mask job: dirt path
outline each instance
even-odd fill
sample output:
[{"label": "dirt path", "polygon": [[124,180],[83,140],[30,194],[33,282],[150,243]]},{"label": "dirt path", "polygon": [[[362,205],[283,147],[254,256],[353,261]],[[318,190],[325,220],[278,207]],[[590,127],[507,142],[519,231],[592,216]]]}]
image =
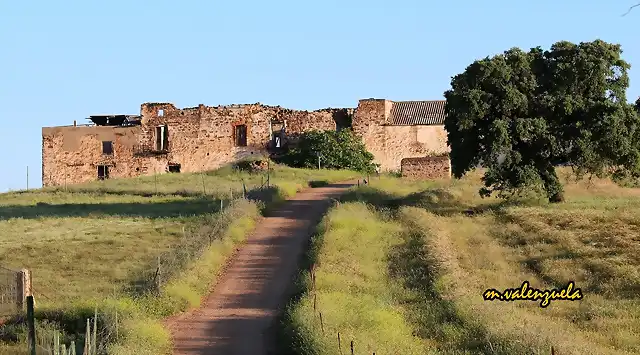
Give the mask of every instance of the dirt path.
[{"label": "dirt path", "polygon": [[330,205],[331,199],[340,196],[352,184],[334,184],[326,187],[309,189],[302,192],[260,221],[254,232],[245,245],[239,250],[213,291],[203,303],[202,307],[190,313],[184,314],[169,322],[169,327],[172,331],[174,344],[174,354],[253,355],[268,355],[273,345],[272,326],[287,296],[287,291],[293,278],[297,271],[298,263],[306,241]]}]

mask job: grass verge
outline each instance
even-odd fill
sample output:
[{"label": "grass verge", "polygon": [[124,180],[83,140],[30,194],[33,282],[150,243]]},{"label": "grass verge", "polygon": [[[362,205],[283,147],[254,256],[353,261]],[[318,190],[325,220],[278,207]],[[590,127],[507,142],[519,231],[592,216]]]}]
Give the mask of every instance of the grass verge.
[{"label": "grass verge", "polygon": [[402,226],[388,218],[387,212],[376,211],[362,203],[347,203],[331,210],[322,223],[317,235],[313,240],[307,259],[307,265],[315,263],[315,289],[309,271],[303,271],[299,279],[301,290],[288,308],[283,321],[282,341],[292,345],[286,350],[293,354],[349,354],[352,341],[356,353],[377,353],[430,354],[430,347],[414,335],[412,325],[405,320],[402,310],[395,302],[395,297],[401,288],[400,284],[391,280],[386,270],[387,260],[386,252],[402,242]]},{"label": "grass verge", "polygon": [[[640,221],[636,212],[640,207],[640,190],[622,187],[605,180],[566,182],[566,203],[550,204],[534,199],[504,201],[478,198],[479,174],[474,174],[462,180],[447,182],[409,182],[391,178],[375,180],[368,186],[352,190],[343,200],[351,201],[332,211],[327,218],[317,247],[316,293],[316,313],[313,309],[313,293],[306,274],[305,292],[290,305],[284,325],[295,354],[339,354],[336,332],[342,332],[342,353],[348,353],[349,341],[354,340],[357,352],[396,353],[485,354],[548,354],[552,345],[558,354],[640,354],[640,274],[639,243]],[[486,289],[518,288],[524,280],[540,290],[560,288],[573,280],[582,291],[585,298],[574,302],[557,300],[542,309],[539,301],[487,302],[481,297]],[[389,317],[388,326],[379,321],[380,314]],[[324,334],[319,324],[319,311],[324,317]]]}]

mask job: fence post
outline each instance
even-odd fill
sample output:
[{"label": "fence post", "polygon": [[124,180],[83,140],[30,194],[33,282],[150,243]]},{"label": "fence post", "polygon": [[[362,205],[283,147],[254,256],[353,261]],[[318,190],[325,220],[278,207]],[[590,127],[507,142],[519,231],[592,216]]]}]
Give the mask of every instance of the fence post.
[{"label": "fence post", "polygon": [[246,186],[244,180],[242,181],[243,191],[243,199],[246,199],[246,195],[247,191],[246,190]]},{"label": "fence post", "polygon": [[83,354],[90,355],[90,345],[91,347],[90,340],[90,331],[91,327],[90,323],[90,319],[87,318],[86,324],[85,335],[85,342],[84,347]]},{"label": "fence post", "polygon": [[118,313],[116,308],[115,315],[115,325],[116,341],[119,337],[118,328]]},{"label": "fence post", "polygon": [[350,344],[351,355],[354,355],[354,343],[352,340]]},{"label": "fence post", "polygon": [[206,195],[206,186],[205,182],[204,173],[201,174],[202,181],[203,191],[203,195]]},{"label": "fence post", "polygon": [[342,354],[341,347],[341,343],[340,334],[338,331],[337,335],[338,341],[339,353]]},{"label": "fence post", "polygon": [[224,210],[223,209],[223,200],[221,197],[220,202],[220,211]]},{"label": "fence post", "polygon": [[54,333],[54,338],[53,351],[54,355],[59,355],[60,353],[60,343],[59,334],[56,330]]},{"label": "fence post", "polygon": [[159,293],[161,289],[161,260],[160,256],[158,256],[157,261],[157,266],[155,278],[156,289]]},{"label": "fence post", "polygon": [[270,185],[270,159],[268,159],[267,164],[267,186],[269,189]]},{"label": "fence post", "polygon": [[94,324],[92,338],[93,348],[92,355],[97,355],[97,326],[98,318],[97,307],[95,308],[94,317]]},{"label": "fence post", "polygon": [[16,286],[17,290],[16,297],[17,295],[16,303],[18,310],[23,310],[27,297],[31,295],[32,288],[31,281],[31,275],[29,269],[22,269],[16,273]]},{"label": "fence post", "polygon": [[28,334],[28,340],[30,355],[36,355],[35,325],[34,308],[34,300],[33,296],[28,296],[26,300],[27,302],[27,312]]},{"label": "fence post", "polygon": [[27,165],[26,172],[26,189],[28,192],[29,188],[29,168]]},{"label": "fence post", "polygon": [[323,320],[322,314],[320,311],[319,313],[319,317],[321,326],[321,330],[324,335],[324,331]]}]

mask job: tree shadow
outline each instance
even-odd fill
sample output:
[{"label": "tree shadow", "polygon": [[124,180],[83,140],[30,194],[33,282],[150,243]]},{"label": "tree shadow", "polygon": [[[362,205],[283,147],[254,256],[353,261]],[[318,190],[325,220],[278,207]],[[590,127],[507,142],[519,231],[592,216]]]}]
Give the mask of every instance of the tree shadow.
[{"label": "tree shadow", "polygon": [[[173,193],[166,193],[150,194],[144,191],[86,189],[73,191],[80,193],[96,193],[112,195],[129,195],[149,197],[157,196],[168,197],[184,197],[184,199],[172,201],[125,202],[121,203],[51,203],[39,202],[34,205],[6,205],[0,206],[0,220],[7,220],[13,218],[35,219],[46,217],[90,217],[111,216],[149,218],[164,218],[193,216],[216,213],[229,204],[230,199],[221,199],[195,192],[181,191]],[[246,199],[266,205],[271,205],[285,200],[285,197],[279,188],[275,186],[250,189],[245,194]]]},{"label": "tree shadow", "polygon": [[436,289],[438,275],[437,260],[428,253],[423,235],[415,231],[409,231],[405,234],[403,243],[392,248],[388,255],[388,271],[391,279],[401,280],[403,287],[411,292],[402,296],[403,303],[408,310],[407,315],[410,322],[416,325],[416,335],[423,339],[433,339],[437,340],[442,351],[450,351],[454,349],[464,349],[465,353],[476,354],[513,354],[515,349],[511,345],[509,349],[497,339],[493,339],[486,329],[478,325],[472,324],[466,321],[459,315],[454,302],[442,298]]},{"label": "tree shadow", "polygon": [[13,218],[34,219],[46,217],[90,217],[113,216],[147,218],[160,218],[192,216],[220,212],[220,200],[200,197],[191,199],[173,201],[151,202],[111,203],[68,203],[60,204],[38,203],[34,205],[10,205],[0,206],[0,220],[7,220]]},{"label": "tree shadow", "polygon": [[431,188],[404,196],[397,196],[371,186],[360,186],[349,191],[340,198],[340,202],[363,202],[379,209],[390,209],[395,211],[402,207],[407,206],[422,208],[432,213],[442,216],[450,216],[462,214],[470,217],[482,214],[486,212],[501,213],[506,208],[519,205],[521,202],[510,200],[506,200],[492,203],[474,204],[466,203],[462,201],[454,194],[445,188]]}]

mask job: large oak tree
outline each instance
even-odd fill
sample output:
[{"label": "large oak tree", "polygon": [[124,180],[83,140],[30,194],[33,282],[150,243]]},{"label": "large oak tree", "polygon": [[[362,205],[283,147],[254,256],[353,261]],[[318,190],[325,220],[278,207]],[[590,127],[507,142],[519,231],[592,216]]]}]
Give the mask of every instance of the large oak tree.
[{"label": "large oak tree", "polygon": [[445,92],[447,117],[445,122],[451,153],[453,175],[458,179],[480,164],[487,168],[483,179],[485,187],[480,190],[481,196],[487,196],[496,191],[502,196],[536,186],[541,187],[551,202],[562,201],[563,188],[554,168],[562,163],[570,165],[578,178],[590,173],[598,176],[611,175],[640,176],[640,119],[635,107],[627,102],[626,93],[629,83],[627,72],[631,66],[622,59],[620,45],[597,41],[575,44],[564,41],[556,43],[547,51],[537,47],[526,52],[515,47],[501,54],[475,61],[462,73],[452,78],[450,90]]}]

